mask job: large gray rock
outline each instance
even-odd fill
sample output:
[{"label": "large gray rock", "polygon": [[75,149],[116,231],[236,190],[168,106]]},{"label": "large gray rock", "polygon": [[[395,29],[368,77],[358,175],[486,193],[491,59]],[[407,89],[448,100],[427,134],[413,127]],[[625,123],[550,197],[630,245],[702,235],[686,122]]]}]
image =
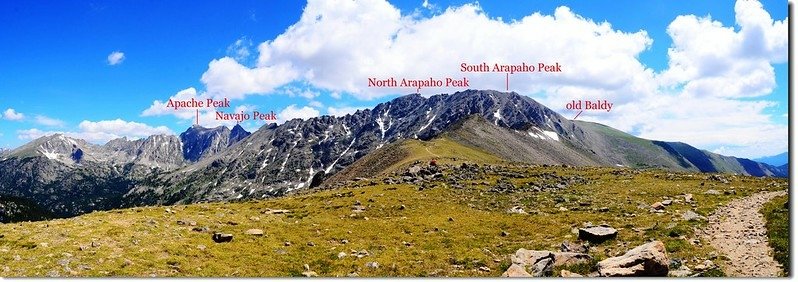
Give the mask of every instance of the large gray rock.
[{"label": "large gray rock", "polygon": [[599,243],[615,238],[617,235],[617,230],[607,225],[601,225],[599,226],[591,226],[579,229],[579,239],[588,241],[594,243]]},{"label": "large gray rock", "polygon": [[669,269],[669,259],[666,252],[664,244],[660,241],[654,241],[637,247],[618,257],[614,257],[603,260],[597,264],[598,271],[601,276],[610,277],[633,276],[667,276]]}]

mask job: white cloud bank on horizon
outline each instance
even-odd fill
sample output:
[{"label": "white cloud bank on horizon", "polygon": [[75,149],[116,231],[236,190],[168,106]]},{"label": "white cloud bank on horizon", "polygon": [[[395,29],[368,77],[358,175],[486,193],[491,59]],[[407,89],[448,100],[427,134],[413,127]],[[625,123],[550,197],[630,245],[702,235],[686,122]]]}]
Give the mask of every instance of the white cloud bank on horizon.
[{"label": "white cloud bank on horizon", "polygon": [[[644,138],[685,142],[701,148],[709,148],[721,153],[747,157],[773,155],[787,150],[787,127],[765,112],[774,102],[751,99],[770,95],[775,86],[775,74],[772,65],[787,62],[787,20],[774,21],[758,1],[739,0],[734,7],[738,31],[710,18],[692,15],[678,16],[666,29],[673,42],[668,52],[668,68],[658,73],[639,61],[639,55],[654,44],[646,31],[627,32],[616,30],[607,22],[598,23],[573,13],[568,7],[559,7],[550,15],[535,13],[510,22],[488,16],[477,3],[448,8],[432,17],[421,17],[414,13],[403,15],[399,9],[382,0],[348,1],[329,1],[311,0],[305,8],[300,20],[274,39],[265,41],[258,46],[257,64],[253,67],[246,66],[230,56],[212,60],[201,78],[206,90],[198,95],[242,99],[251,94],[270,94],[289,83],[298,82],[333,93],[345,93],[363,101],[394,94],[416,92],[410,89],[376,89],[367,87],[367,79],[389,77],[418,79],[467,76],[475,89],[505,89],[504,75],[492,73],[460,73],[459,63],[561,63],[563,73],[512,74],[511,90],[529,95],[555,110],[568,115],[563,106],[572,99],[607,99],[615,104],[611,113],[582,113],[581,119],[601,122]],[[462,89],[421,89],[427,95]],[[145,113],[158,111],[156,101]]]},{"label": "white cloud bank on horizon", "polygon": [[153,127],[142,123],[126,121],[119,119],[114,120],[90,121],[85,120],[80,123],[78,127],[81,130],[77,132],[51,131],[45,131],[35,128],[17,131],[17,137],[22,140],[31,140],[45,136],[61,133],[71,137],[85,140],[94,143],[105,143],[113,139],[125,137],[129,139],[136,139],[145,138],[149,136],[163,134],[170,135],[174,134],[171,130],[164,126]]}]

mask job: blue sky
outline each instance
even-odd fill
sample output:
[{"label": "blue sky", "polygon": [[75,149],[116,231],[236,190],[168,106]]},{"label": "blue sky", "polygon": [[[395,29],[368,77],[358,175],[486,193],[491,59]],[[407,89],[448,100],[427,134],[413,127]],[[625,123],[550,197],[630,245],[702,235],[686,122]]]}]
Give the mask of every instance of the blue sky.
[{"label": "blue sky", "polygon": [[[191,86],[201,93],[206,91],[206,83],[200,80],[212,61],[228,56],[235,57],[239,64],[248,68],[257,68],[259,55],[258,46],[261,42],[272,41],[300,20],[307,3],[296,1],[235,1],[231,2],[191,1],[107,1],[75,2],[1,1],[0,9],[0,112],[13,109],[13,113],[0,121],[0,147],[15,147],[31,140],[31,129],[41,133],[56,132],[80,132],[84,121],[91,123],[120,119],[163,131],[162,126],[177,135],[191,125],[191,121],[171,115],[142,115],[157,100],[163,101]],[[469,1],[430,1],[428,6],[419,1],[389,1],[401,14],[419,22],[447,13],[447,8],[473,4],[490,19],[511,23],[536,12],[551,16],[559,6],[567,6],[573,14],[597,23],[608,22],[614,30],[625,33],[644,31],[652,41],[646,49],[634,55],[641,65],[657,74],[668,70],[668,50],[674,42],[665,30],[680,15],[707,16],[739,32],[740,28],[735,21],[735,3],[727,1],[519,1],[484,1],[477,3]],[[268,111],[280,112],[288,107],[314,109],[321,115],[329,113],[335,108],[369,107],[413,91],[394,89],[378,95],[363,95],[346,91],[346,87],[330,87],[328,82],[299,78],[271,87],[267,93],[242,93],[232,104]],[[772,63],[775,73],[775,87],[767,94],[729,99],[736,101],[768,101],[774,104],[757,112],[771,119],[764,121],[769,126],[787,126],[787,63]],[[769,146],[767,152],[785,151],[787,146],[739,142],[726,144],[699,141],[698,147],[723,153],[752,156],[756,146]],[[585,115],[587,119],[604,122],[644,137],[671,137],[667,134],[645,133],[646,124],[627,124],[619,118],[597,115]],[[762,1],[763,6],[773,19],[782,20],[787,16],[786,1]],[[125,57],[115,65],[109,64],[108,55],[118,51]],[[310,97],[285,94],[288,88],[315,93]],[[244,124],[250,131],[258,128],[262,123],[249,122]],[[242,45],[250,55],[236,57],[236,52]],[[574,116],[558,106],[549,105],[568,117]],[[560,101],[548,95],[539,97],[543,101]],[[117,132],[121,136],[138,137],[131,133]],[[99,137],[92,142],[101,143],[103,138]]]}]

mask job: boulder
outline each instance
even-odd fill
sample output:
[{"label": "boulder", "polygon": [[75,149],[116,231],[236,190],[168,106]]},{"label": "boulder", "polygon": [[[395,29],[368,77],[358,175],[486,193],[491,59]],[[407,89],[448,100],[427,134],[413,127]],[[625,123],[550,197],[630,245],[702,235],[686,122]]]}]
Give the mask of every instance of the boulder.
[{"label": "boulder", "polygon": [[664,244],[660,241],[653,241],[637,247],[627,252],[621,256],[609,258],[602,261],[597,264],[598,271],[601,276],[610,277],[637,276],[667,276],[669,269],[669,259],[666,252]]},{"label": "boulder", "polygon": [[230,234],[217,233],[219,232],[212,234],[212,240],[217,243],[221,243],[228,242],[232,241],[234,235]]},{"label": "boulder", "polygon": [[532,277],[532,275],[527,272],[524,267],[518,264],[513,264],[500,276],[505,277]]},{"label": "boulder", "polygon": [[[527,250],[522,248],[518,250],[515,255],[511,256],[512,265],[518,265],[522,267],[526,273],[534,277],[541,277],[552,274],[551,273],[555,257],[552,252],[546,251]],[[513,277],[512,275],[507,277]]]},{"label": "boulder", "polygon": [[609,226],[605,225],[599,226],[592,226],[579,229],[579,239],[588,241],[594,243],[600,243],[613,238],[617,237],[617,230]]}]

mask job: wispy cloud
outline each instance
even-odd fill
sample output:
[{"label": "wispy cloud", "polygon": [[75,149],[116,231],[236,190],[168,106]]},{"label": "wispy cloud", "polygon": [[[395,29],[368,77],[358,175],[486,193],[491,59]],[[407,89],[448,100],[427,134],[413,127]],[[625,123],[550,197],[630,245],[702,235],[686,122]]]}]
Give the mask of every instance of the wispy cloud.
[{"label": "wispy cloud", "polygon": [[34,119],[35,122],[41,125],[55,127],[63,127],[65,123],[64,121],[57,119],[41,115],[37,115]]}]

